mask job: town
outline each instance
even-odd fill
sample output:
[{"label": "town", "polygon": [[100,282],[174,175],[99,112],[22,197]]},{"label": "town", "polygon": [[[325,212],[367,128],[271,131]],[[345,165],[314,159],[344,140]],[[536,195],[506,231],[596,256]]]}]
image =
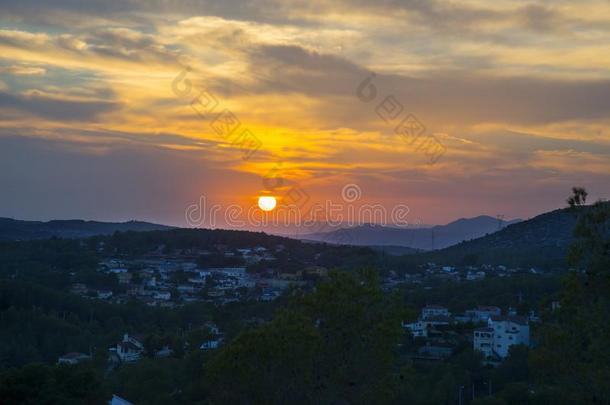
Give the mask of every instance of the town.
[{"label": "town", "polygon": [[[224,305],[232,302],[256,300],[261,301],[273,301],[291,286],[311,290],[317,281],[323,279],[328,275],[329,267],[320,260],[320,253],[316,254],[301,266],[287,270],[276,262],[278,255],[290,257],[292,253],[284,244],[278,244],[270,248],[255,246],[243,248],[233,248],[226,245],[217,244],[208,249],[176,249],[170,253],[162,244],[147,253],[134,257],[106,255],[104,242],[100,242],[97,250],[105,258],[99,262],[97,272],[105,276],[104,282],[88,284],[80,281],[72,283],[70,292],[84,297],[122,304],[133,298],[150,306],[175,307],[191,302],[205,302],[217,305]],[[409,286],[426,289],[443,282],[467,282],[496,277],[503,278],[524,274],[543,275],[550,272],[534,268],[525,269],[496,265],[445,266],[432,263],[427,263],[411,269],[394,269],[382,273],[382,287],[388,291],[402,287]]]},{"label": "town", "polygon": [[[301,269],[291,272],[283,272],[275,262],[279,256],[290,256],[291,250],[283,244],[276,244],[270,247],[256,246],[236,248],[221,244],[215,244],[207,249],[169,249],[162,244],[141,255],[108,254],[106,244],[102,241],[95,247],[101,258],[96,271],[105,278],[104,287],[77,281],[71,285],[70,291],[85,298],[120,304],[135,300],[152,307],[174,308],[198,302],[220,307],[233,303],[256,301],[269,302],[276,300],[289,289],[295,288],[312,292],[317,282],[328,277],[329,269],[318,264],[319,252]],[[486,364],[497,364],[507,357],[511,346],[520,345],[530,346],[530,323],[542,322],[533,309],[519,317],[514,307],[507,307],[504,315],[498,306],[479,306],[458,314],[452,314],[447,307],[429,304],[422,308],[416,320],[402,322],[403,331],[414,341],[408,356],[415,361],[439,361],[447,358],[466,345],[483,354]],[[464,266],[444,266],[427,262],[407,272],[386,271],[381,278],[381,286],[386,293],[402,289],[430,290],[444,282],[467,283],[493,278],[509,278],[516,275],[544,275],[543,270],[512,268],[500,265]],[[144,337],[125,333],[122,339],[109,349],[109,361],[117,368],[121,363],[139,361],[145,351]],[[225,342],[225,335],[215,323],[207,322],[202,327],[208,334],[197,344],[200,350],[215,350]],[[86,353],[70,352],[60,357],[58,363],[75,364],[90,358]],[[154,349],[154,357],[165,357],[171,355],[171,349],[166,345]]]}]

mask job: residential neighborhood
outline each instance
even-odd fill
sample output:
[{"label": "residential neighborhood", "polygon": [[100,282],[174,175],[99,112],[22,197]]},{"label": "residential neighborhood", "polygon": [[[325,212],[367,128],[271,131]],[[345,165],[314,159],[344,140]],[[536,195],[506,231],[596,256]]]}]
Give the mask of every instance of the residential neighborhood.
[{"label": "residential neighborhood", "polygon": [[[508,356],[512,346],[517,345],[530,346],[530,318],[514,315],[514,310],[510,309],[508,315],[502,315],[500,308],[493,306],[481,306],[465,311],[464,314],[452,315],[446,307],[435,305],[428,305],[423,308],[417,320],[413,322],[403,322],[402,326],[415,338],[423,342],[424,346],[420,347],[417,352],[418,357],[439,359],[449,356],[460,343],[469,342],[475,350],[483,354],[486,361],[493,362],[500,361]],[[464,328],[464,324],[473,325],[469,328]]]},{"label": "residential neighborhood", "polygon": [[[71,292],[85,297],[119,303],[134,299],[141,301],[151,306],[174,307],[197,301],[223,305],[238,301],[250,300],[271,301],[276,299],[290,286],[312,286],[315,280],[325,276],[329,270],[319,266],[313,266],[291,273],[282,272],[265,264],[275,261],[274,251],[279,253],[285,249],[282,245],[277,245],[272,252],[263,247],[255,246],[250,248],[230,249],[224,246],[217,246],[215,252],[204,250],[195,251],[185,250],[166,254],[162,245],[149,254],[133,257],[116,257],[110,256],[99,263],[98,272],[109,279],[110,288],[101,288],[81,282],[74,282],[71,287]],[[206,265],[205,257],[210,257],[209,263],[214,262],[214,266]],[[104,245],[98,248],[103,251]],[[237,267],[233,263],[241,263]]]}]

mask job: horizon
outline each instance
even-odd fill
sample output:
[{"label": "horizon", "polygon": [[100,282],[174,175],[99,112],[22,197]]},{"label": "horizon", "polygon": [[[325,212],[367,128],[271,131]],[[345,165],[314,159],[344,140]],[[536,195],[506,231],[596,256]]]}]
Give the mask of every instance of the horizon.
[{"label": "horizon", "polygon": [[[0,215],[0,219],[8,219],[16,221],[31,222],[40,222],[44,223],[56,221],[80,221],[89,222],[112,223],[116,223],[121,224],[131,222],[140,222],[171,227],[189,229],[186,227],[136,218],[128,219],[119,219],[115,220],[109,219],[81,218],[58,218],[40,219],[22,218],[8,217]],[[403,226],[397,225],[391,223],[384,225],[372,222],[370,222],[355,224],[357,226],[384,226],[398,229],[411,227],[415,225],[419,227],[438,226],[447,225],[457,221],[474,219],[483,217],[490,218],[497,221],[499,218],[486,214],[482,214],[471,217],[462,217],[453,219],[448,222],[437,224],[408,224]],[[502,218],[502,222],[524,221],[555,210],[555,209],[539,213],[529,218]],[[234,230],[228,228],[216,228],[221,229]],[[249,231],[253,229],[243,229]],[[559,210],[566,207],[560,207]]]},{"label": "horizon", "polygon": [[[330,228],[326,227],[320,229],[319,226],[322,222],[307,224],[270,224],[258,226],[235,227],[225,226],[206,227],[205,225],[200,227],[175,225],[149,221],[138,219],[110,220],[79,218],[57,218],[41,220],[30,219],[14,218],[0,216],[0,220],[5,219],[17,221],[47,223],[56,221],[63,222],[78,221],[89,222],[93,222],[105,224],[126,224],[132,222],[136,222],[171,227],[178,229],[228,230],[231,231],[239,231],[258,232],[295,239],[299,239],[300,236],[319,234],[333,232],[338,230],[371,226],[380,227],[388,229],[407,230],[428,229],[436,227],[443,227],[463,220],[468,221],[474,220],[480,218],[488,218],[495,221],[502,220],[504,227],[518,223],[552,211],[548,211],[536,215],[530,218],[499,218],[489,215],[483,214],[472,217],[464,217],[456,218],[448,222],[440,224],[425,224],[421,223],[413,224],[407,224],[402,226],[390,223],[386,224],[381,224],[370,222],[351,224],[346,222],[340,223],[334,223]],[[299,235],[301,231],[305,232]]]}]

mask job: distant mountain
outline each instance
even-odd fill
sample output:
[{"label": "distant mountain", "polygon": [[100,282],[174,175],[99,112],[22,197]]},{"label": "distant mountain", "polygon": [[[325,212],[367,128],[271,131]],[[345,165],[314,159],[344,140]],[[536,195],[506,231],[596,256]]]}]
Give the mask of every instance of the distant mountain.
[{"label": "distant mountain", "polygon": [[173,229],[172,227],[144,222],[134,221],[119,223],[102,222],[78,220],[55,220],[46,222],[17,220],[8,218],[0,218],[0,240],[21,240],[44,239],[53,237],[66,238],[82,238],[91,236],[112,234],[116,231],[142,231],[165,230]]},{"label": "distant mountain", "polygon": [[489,264],[503,265],[519,267],[540,267],[545,268],[566,267],[565,260],[568,248],[573,241],[573,232],[581,210],[559,209],[509,226],[495,233],[440,250],[416,255],[404,256],[404,260],[413,264],[431,262],[448,265],[466,265]]},{"label": "distant mountain", "polygon": [[497,231],[502,228],[520,221],[521,220],[505,221],[500,221],[496,218],[488,216],[479,216],[474,218],[460,219],[445,225],[440,225],[427,228],[400,228],[375,225],[365,225],[323,233],[304,234],[300,239],[318,241],[331,243],[340,240],[344,243],[360,246],[400,246],[423,250],[441,249],[468,240],[480,237]]}]

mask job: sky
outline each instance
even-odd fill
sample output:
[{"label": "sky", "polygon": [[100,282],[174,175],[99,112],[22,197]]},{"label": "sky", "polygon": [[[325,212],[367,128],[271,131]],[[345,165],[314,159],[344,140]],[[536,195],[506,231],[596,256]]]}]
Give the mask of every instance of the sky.
[{"label": "sky", "polygon": [[346,187],[358,189],[357,204],[380,204],[389,210],[398,205],[407,206],[409,222],[438,225],[462,217],[503,214],[507,218],[526,218],[563,206],[572,186],[586,186],[590,200],[609,197],[610,173],[610,4],[607,0],[551,1],[334,0],[282,1],[109,0],[1,1],[0,23],[0,217],[41,220],[77,218],[118,221],[136,219],[182,226],[192,225],[184,214],[204,197],[208,205],[251,207],[260,194],[273,194],[283,201],[305,196],[308,204],[330,200],[340,202]]}]

